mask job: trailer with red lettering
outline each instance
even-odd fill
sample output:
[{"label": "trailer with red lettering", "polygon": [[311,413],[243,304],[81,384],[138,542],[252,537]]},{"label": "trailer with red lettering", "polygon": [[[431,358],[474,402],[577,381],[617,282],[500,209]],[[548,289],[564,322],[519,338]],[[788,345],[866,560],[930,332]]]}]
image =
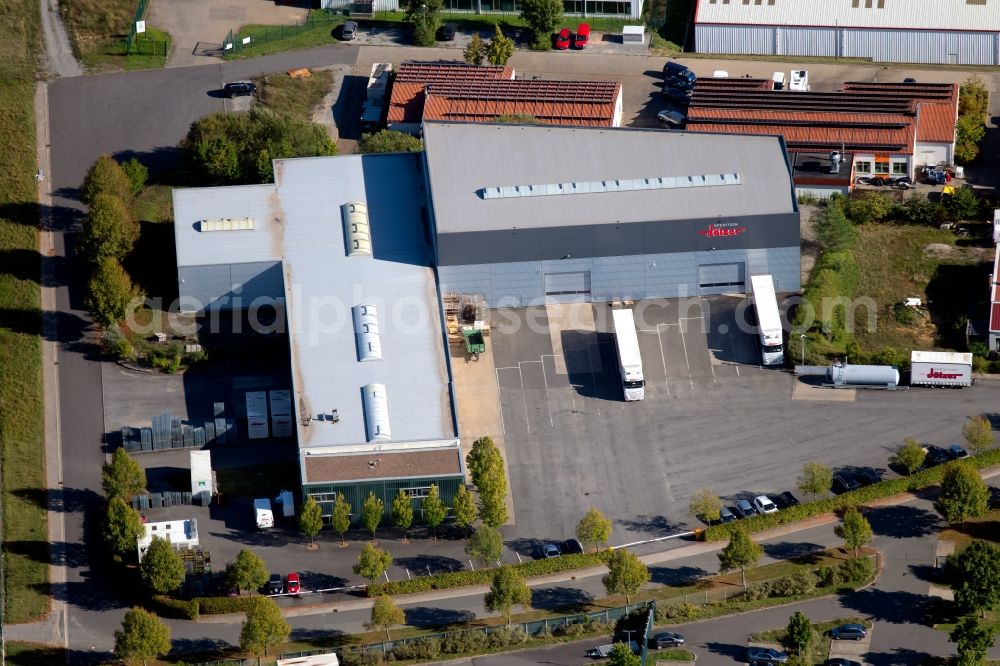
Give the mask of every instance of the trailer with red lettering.
[{"label": "trailer with red lettering", "polygon": [[925,351],[911,351],[911,371],[910,382],[911,386],[952,387],[963,387],[972,385],[972,361],[973,355],[969,353]]}]

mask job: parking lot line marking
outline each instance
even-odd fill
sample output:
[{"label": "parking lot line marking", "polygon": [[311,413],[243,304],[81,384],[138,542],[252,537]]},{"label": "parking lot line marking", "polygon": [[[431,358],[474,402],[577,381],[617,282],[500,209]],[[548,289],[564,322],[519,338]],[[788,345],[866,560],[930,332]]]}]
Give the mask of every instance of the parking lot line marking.
[{"label": "parking lot line marking", "polygon": [[523,378],[523,374],[520,369],[520,362],[517,368],[521,384],[521,388],[522,402],[524,407],[525,423],[526,429],[529,435],[531,433],[530,421],[528,416],[524,386]]},{"label": "parking lot line marking", "polygon": [[506,433],[505,428],[505,424],[503,414],[503,409],[502,400],[500,397],[500,393],[499,370],[508,368],[495,368],[495,377],[497,384],[497,390],[496,394],[498,399],[498,410],[500,415],[501,421],[501,426],[502,434],[505,435]]},{"label": "parking lot line marking", "polygon": [[688,354],[686,348],[686,343],[683,326],[682,327],[678,321],[679,330],[682,342],[682,347],[684,351],[685,359],[686,364],[689,376],[689,380],[691,388],[693,392],[695,387],[694,388],[693,378],[691,375],[691,371],[689,359]]},{"label": "parking lot line marking", "polygon": [[666,323],[658,323],[655,330],[647,330],[642,332],[655,332],[658,339],[658,343],[661,354],[661,361],[664,373],[664,385],[668,397],[670,397],[669,383],[667,375],[667,368],[662,343],[662,337],[660,327],[671,325]]},{"label": "parking lot line marking", "polygon": [[545,399],[550,421],[550,426],[554,428],[554,423],[551,411],[551,406],[549,403],[547,391],[547,379],[546,377],[544,363],[542,359],[546,355],[542,355],[538,361],[523,361],[519,362],[519,365],[529,363],[537,363],[541,364],[543,376],[543,380],[545,395]]},{"label": "parking lot line marking", "polygon": [[[596,376],[591,358],[592,347],[599,347],[599,343],[588,343],[588,364],[590,367],[590,372],[592,379],[592,384],[594,389],[595,397],[596,399],[597,387]],[[598,416],[601,414],[599,401],[595,400],[595,404]]]},{"label": "parking lot line marking", "polygon": [[737,378],[740,376],[739,364],[735,362],[736,357],[737,359],[735,348],[735,342],[731,332],[727,334],[730,343],[732,355],[734,362],[730,364],[736,369]]}]

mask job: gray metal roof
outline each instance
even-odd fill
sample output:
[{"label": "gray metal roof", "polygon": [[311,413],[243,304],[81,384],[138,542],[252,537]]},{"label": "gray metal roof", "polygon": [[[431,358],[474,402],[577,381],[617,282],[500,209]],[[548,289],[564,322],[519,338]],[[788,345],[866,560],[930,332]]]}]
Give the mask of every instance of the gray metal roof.
[{"label": "gray metal roof", "polygon": [[[529,125],[489,125],[427,122],[423,125],[426,154],[437,233],[446,233],[678,219],[712,218],[795,212],[796,206],[783,144],[779,137],[694,133],[675,131],[607,128],[575,128]],[[492,189],[531,186],[542,195],[487,197]],[[728,184],[702,185],[722,175],[735,173],[740,177],[723,179]],[[690,176],[696,186],[683,187],[674,182]],[[644,189],[639,181],[651,180]]]},{"label": "gray metal roof", "polygon": [[[283,262],[298,432],[300,448],[357,445],[367,441],[361,388],[369,384],[385,384],[393,443],[455,438],[445,346],[429,242],[422,213],[426,200],[419,154],[405,154],[276,160],[276,184],[174,191],[175,231],[178,266],[243,263],[275,258]],[[340,205],[352,201],[367,202],[373,250],[372,257],[346,256]],[[383,359],[359,363],[351,307],[370,303],[376,305]],[[199,221],[212,217],[254,219],[253,231],[199,231]],[[340,421],[317,417],[332,414],[335,409]]]}]

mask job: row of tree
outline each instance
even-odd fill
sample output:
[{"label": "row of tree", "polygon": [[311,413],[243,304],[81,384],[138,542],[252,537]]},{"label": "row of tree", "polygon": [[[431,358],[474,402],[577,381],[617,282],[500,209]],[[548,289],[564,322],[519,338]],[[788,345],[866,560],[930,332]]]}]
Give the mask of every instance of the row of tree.
[{"label": "row of tree", "polygon": [[482,65],[484,61],[494,66],[504,66],[513,54],[514,50],[514,44],[513,40],[505,36],[498,25],[495,25],[494,34],[488,42],[484,42],[479,33],[475,32],[463,53],[464,58],[467,63],[475,65]]},{"label": "row of tree", "polygon": [[[532,31],[533,39],[533,48],[537,50],[546,50],[550,48],[552,34],[562,20],[564,7],[562,0],[519,0],[520,16]],[[440,15],[443,8],[443,0],[406,0],[403,4],[406,20],[413,25],[413,42],[419,46],[435,46],[438,29],[441,25]],[[497,24],[495,35],[488,44],[484,44],[477,33],[473,34],[474,45],[466,49],[465,56],[467,62],[479,64],[486,60],[495,65],[504,65],[513,53],[514,45],[512,40],[504,36]]]},{"label": "row of tree", "polygon": [[985,137],[986,130],[985,119],[988,111],[989,91],[984,82],[977,76],[971,76],[961,84],[959,96],[959,115],[956,125],[955,159],[957,163],[966,164],[972,162],[978,157],[981,143]]}]

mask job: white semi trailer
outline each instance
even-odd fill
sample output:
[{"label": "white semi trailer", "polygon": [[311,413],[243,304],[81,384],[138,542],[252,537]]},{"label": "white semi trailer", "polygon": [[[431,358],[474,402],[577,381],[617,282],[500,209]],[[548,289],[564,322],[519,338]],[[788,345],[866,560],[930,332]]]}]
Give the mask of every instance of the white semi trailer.
[{"label": "white semi trailer", "polygon": [[758,337],[761,351],[762,363],[768,366],[784,364],[783,331],[772,276],[768,275],[751,276],[751,284],[753,301],[758,329]]},{"label": "white semi trailer", "polygon": [[644,399],[644,377],[633,312],[631,309],[619,309],[612,312],[617,351],[625,401],[638,401]]}]

